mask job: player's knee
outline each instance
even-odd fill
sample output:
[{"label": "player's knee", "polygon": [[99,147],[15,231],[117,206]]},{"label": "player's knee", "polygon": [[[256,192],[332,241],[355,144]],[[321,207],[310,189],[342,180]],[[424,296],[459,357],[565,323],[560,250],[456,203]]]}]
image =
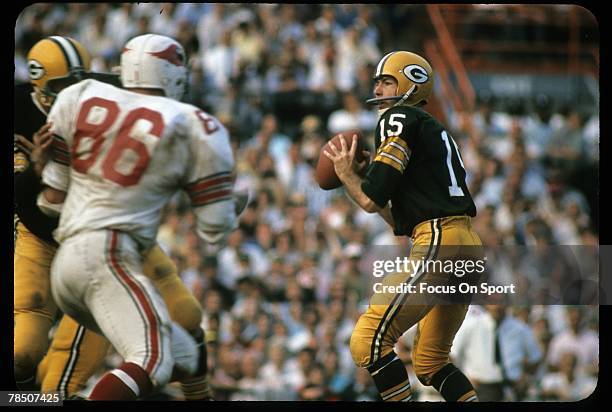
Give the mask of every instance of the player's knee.
[{"label": "player's knee", "polygon": [[36,310],[43,309],[47,302],[44,295],[39,291],[35,290],[28,293],[22,293],[16,294],[14,303],[16,308],[25,308],[31,310]]},{"label": "player's knee", "polygon": [[413,371],[421,383],[426,386],[431,386],[432,378],[434,375],[448,363],[448,358],[441,358],[429,357],[422,354],[413,352]]},{"label": "player's knee", "polygon": [[32,376],[35,372],[37,364],[40,359],[35,359],[36,355],[28,351],[22,349],[20,350],[16,348],[14,354],[14,374],[17,380],[20,380]]},{"label": "player's knee", "polygon": [[156,245],[149,250],[143,256],[144,260],[143,269],[145,276],[146,276],[154,281],[159,281],[177,275],[178,271],[176,266],[170,257],[157,245]]},{"label": "player's knee", "polygon": [[370,365],[371,359],[371,339],[367,339],[356,331],[354,331],[350,339],[350,350],[354,363],[359,367],[366,367]]}]

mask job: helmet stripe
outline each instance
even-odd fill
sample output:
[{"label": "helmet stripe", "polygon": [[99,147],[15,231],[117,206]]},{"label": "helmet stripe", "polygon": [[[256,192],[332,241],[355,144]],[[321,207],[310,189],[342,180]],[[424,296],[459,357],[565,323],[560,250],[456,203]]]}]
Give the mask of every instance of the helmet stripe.
[{"label": "helmet stripe", "polygon": [[384,65],[389,57],[396,52],[390,52],[382,58],[378,65],[376,69],[375,76],[374,75],[375,78],[381,76]]},{"label": "helmet stripe", "polygon": [[79,66],[85,68],[85,63],[81,54],[75,43],[72,39],[66,37],[65,39],[68,41],[75,51],[79,64]]},{"label": "helmet stripe", "polygon": [[83,67],[80,61],[78,50],[67,40],[60,36],[51,36],[50,40],[54,41],[60,48],[66,59],[68,66],[70,70],[77,67]]}]

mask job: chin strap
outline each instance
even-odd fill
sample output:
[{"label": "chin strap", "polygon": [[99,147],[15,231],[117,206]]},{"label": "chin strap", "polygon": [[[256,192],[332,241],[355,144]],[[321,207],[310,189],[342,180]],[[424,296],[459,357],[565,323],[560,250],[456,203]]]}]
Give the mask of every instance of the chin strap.
[{"label": "chin strap", "polygon": [[402,98],[399,96],[391,96],[389,97],[385,97],[373,98],[366,100],[366,104],[375,105],[376,105],[381,102],[391,100],[398,100]]},{"label": "chin strap", "polygon": [[392,106],[397,106],[402,104],[411,96],[414,91],[417,85],[413,85],[403,96],[393,96],[385,97],[373,98],[366,100],[366,104],[376,105],[380,103],[381,102],[391,100],[399,100]]},{"label": "chin strap", "polygon": [[414,91],[416,87],[416,86],[414,83],[413,85],[402,97],[398,102],[394,104],[394,106],[398,106],[402,104],[411,96]]}]

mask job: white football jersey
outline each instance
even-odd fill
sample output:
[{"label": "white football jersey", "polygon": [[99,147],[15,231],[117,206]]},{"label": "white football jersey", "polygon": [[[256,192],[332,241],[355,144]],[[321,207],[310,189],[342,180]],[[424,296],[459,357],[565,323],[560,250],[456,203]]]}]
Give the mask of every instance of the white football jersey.
[{"label": "white football jersey", "polygon": [[154,242],[160,221],[161,209],[179,189],[188,192],[198,223],[198,233],[207,240],[233,229],[236,224],[232,176],[234,161],[227,131],[217,119],[194,106],[163,97],[138,94],[94,80],[85,80],[60,92],[48,116],[55,138],[53,159],[46,166],[43,173],[43,182],[48,186],[68,192],[62,211],[59,225],[54,235],[58,243],[79,232],[103,229],[115,229],[128,233],[146,247]]}]

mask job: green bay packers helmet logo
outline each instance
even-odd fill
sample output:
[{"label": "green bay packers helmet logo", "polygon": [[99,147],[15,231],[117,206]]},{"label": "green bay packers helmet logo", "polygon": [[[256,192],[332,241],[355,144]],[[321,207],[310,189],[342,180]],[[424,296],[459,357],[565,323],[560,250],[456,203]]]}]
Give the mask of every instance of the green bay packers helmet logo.
[{"label": "green bay packers helmet logo", "polygon": [[429,80],[429,76],[426,70],[421,66],[416,64],[412,64],[404,67],[403,72],[406,77],[415,83],[421,84],[426,82]]},{"label": "green bay packers helmet logo", "polygon": [[30,79],[35,80],[37,80],[41,78],[45,75],[45,70],[44,68],[38,61],[34,60],[30,60],[28,63],[28,67],[29,75]]}]

